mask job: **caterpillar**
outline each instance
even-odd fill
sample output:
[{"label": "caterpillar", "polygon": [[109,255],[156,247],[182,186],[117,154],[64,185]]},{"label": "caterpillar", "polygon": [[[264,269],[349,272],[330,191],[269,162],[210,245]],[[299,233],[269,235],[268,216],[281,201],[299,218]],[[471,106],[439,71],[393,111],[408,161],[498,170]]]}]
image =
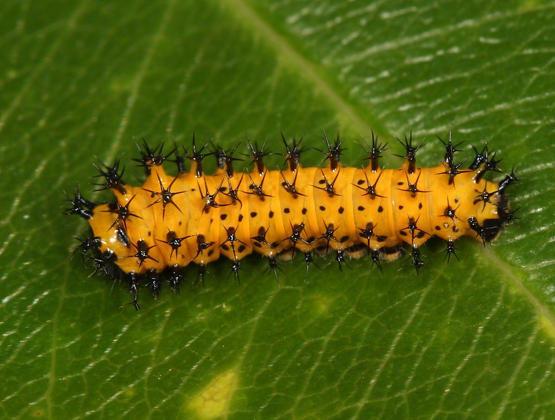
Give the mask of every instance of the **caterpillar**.
[{"label": "caterpillar", "polygon": [[[126,276],[135,308],[139,310],[138,295],[140,286],[148,285],[156,299],[159,295],[164,274],[172,290],[176,291],[184,279],[183,268],[192,263],[199,266],[199,277],[203,279],[207,264],[223,255],[230,260],[233,273],[238,276],[241,260],[254,251],[268,258],[269,265],[275,272],[278,258],[290,260],[297,252],[304,254],[307,270],[314,252],[323,254],[333,251],[340,266],[347,255],[357,258],[368,253],[375,264],[398,257],[407,243],[417,273],[423,264],[419,247],[435,235],[446,242],[447,259],[456,254],[454,241],[462,236],[470,236],[485,244],[496,239],[502,227],[513,219],[505,189],[518,179],[512,169],[498,184],[483,177],[488,172],[501,172],[495,153],[489,153],[486,145],[480,152],[474,147],[475,157],[466,169],[454,157],[461,143],[453,144],[451,133],[446,141],[440,138],[445,150],[442,162],[437,167],[419,167],[415,158],[420,146],[413,144],[412,134],[399,141],[405,148],[404,164],[398,169],[384,169],[379,161],[387,147],[372,132],[372,140],[363,147],[368,166],[360,168],[343,166],[339,160],[343,149],[339,135],[332,143],[324,134],[326,167],[303,167],[300,162],[302,140],[283,138],[285,162],[284,169],[268,170],[262,161],[270,152],[248,141],[249,155],[254,164],[251,171],[236,172],[234,167],[236,147],[229,151],[218,147],[209,152],[206,144],[198,148],[193,135],[192,151],[181,154],[177,147],[165,154],[163,143],[151,149],[145,141],[136,162],[145,169],[146,179],[142,186],[130,186],[123,181],[124,170],[117,159],[113,165],[96,165],[102,180],[98,190],[111,189],[115,200],[97,205],[82,196],[78,187],[66,213],[83,217],[90,224],[91,236],[83,240],[79,248],[85,253],[91,252],[95,270],[111,277]],[[210,155],[216,158],[217,168],[213,176],[203,173],[203,159]],[[177,176],[167,175],[163,163],[172,160],[177,166]],[[186,159],[191,161],[190,170],[185,170]]]}]

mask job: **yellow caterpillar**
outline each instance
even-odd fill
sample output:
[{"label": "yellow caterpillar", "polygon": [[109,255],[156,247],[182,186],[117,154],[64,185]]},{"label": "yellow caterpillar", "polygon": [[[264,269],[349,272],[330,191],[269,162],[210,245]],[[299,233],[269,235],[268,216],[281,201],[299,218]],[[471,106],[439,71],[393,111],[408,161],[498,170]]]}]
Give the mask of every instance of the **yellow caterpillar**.
[{"label": "yellow caterpillar", "polygon": [[[471,165],[464,169],[453,160],[457,150],[451,139],[445,142],[445,154],[442,163],[435,167],[418,167],[412,137],[404,138],[405,162],[400,169],[381,169],[378,161],[385,148],[373,135],[367,150],[368,166],[364,168],[347,167],[340,164],[341,144],[339,137],[333,144],[325,137],[328,167],[302,167],[300,163],[300,142],[284,140],[287,168],[283,170],[268,170],[262,161],[266,151],[248,143],[254,166],[251,172],[236,172],[233,167],[233,153],[218,149],[211,153],[204,153],[205,146],[198,150],[193,140],[192,152],[186,156],[192,161],[190,171],[185,170],[184,157],[175,151],[164,155],[162,145],[152,150],[145,144],[138,161],[145,169],[147,176],[143,186],[130,186],[123,181],[118,163],[98,169],[105,181],[101,187],[112,190],[114,202],[96,205],[87,200],[77,191],[68,213],[77,214],[88,220],[93,235],[80,246],[85,251],[92,250],[96,268],[112,276],[123,273],[128,277],[136,309],[139,283],[146,281],[157,298],[161,284],[160,273],[167,273],[171,289],[177,289],[183,277],[180,269],[192,263],[198,264],[202,276],[207,264],[224,256],[232,261],[232,269],[237,276],[241,260],[254,251],[269,258],[270,266],[275,270],[277,257],[289,258],[297,252],[304,252],[307,268],[312,259],[312,252],[326,253],[333,249],[340,264],[346,254],[357,258],[369,252],[373,261],[393,259],[401,253],[403,243],[408,244],[416,270],[423,265],[418,248],[434,235],[446,241],[448,256],[455,253],[454,241],[467,234],[484,243],[495,239],[503,225],[513,219],[504,189],[517,178],[512,171],[499,183],[488,181],[483,176],[488,171],[498,171],[496,157],[488,154],[487,147],[477,153]],[[209,154],[215,155],[219,167],[213,175],[205,175],[201,161]],[[162,165],[174,152],[178,170],[177,176],[168,175]]]}]

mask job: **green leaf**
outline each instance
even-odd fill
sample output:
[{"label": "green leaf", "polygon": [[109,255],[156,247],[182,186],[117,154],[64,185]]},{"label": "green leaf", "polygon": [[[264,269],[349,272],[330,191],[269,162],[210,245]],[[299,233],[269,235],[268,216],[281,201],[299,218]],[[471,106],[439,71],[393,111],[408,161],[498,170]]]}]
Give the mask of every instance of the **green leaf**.
[{"label": "green leaf", "polygon": [[[555,363],[554,210],[554,3],[540,1],[438,2],[251,1],[245,0],[98,2],[6,0],[0,6],[0,184],[0,333],[0,416],[7,418],[139,417],[179,418],[555,418],[553,363]],[[443,244],[433,240],[424,249],[425,266],[417,277],[407,257],[376,270],[367,259],[351,261],[340,271],[332,258],[318,259],[307,275],[302,257],[281,265],[278,282],[267,268],[267,262],[253,256],[243,262],[239,285],[230,273],[228,260],[211,265],[205,286],[195,285],[193,267],[179,296],[165,289],[157,302],[141,290],[142,311],[134,312],[125,284],[89,276],[92,267],[72,251],[87,228],[83,221],[63,216],[65,194],[79,184],[87,195],[103,201],[109,196],[93,192],[93,162],[123,158],[128,179],[140,183],[142,174],[130,161],[141,137],[188,146],[193,130],[199,140],[212,140],[229,147],[249,136],[279,148],[279,134],[303,136],[308,147],[320,147],[322,130],[345,135],[347,165],[360,165],[359,139],[368,138],[370,127],[389,142],[388,166],[399,166],[401,149],[392,138],[411,132],[423,146],[418,162],[434,165],[443,155],[435,135],[445,136],[452,129],[455,139],[466,139],[465,158],[470,159],[469,144],[498,151],[504,169],[515,166],[521,182],[510,189],[511,203],[519,218],[489,247],[467,239],[457,243],[460,261],[445,262]],[[322,155],[311,149],[303,156],[305,165],[318,165]],[[270,165],[277,167],[282,159],[275,156]]]}]

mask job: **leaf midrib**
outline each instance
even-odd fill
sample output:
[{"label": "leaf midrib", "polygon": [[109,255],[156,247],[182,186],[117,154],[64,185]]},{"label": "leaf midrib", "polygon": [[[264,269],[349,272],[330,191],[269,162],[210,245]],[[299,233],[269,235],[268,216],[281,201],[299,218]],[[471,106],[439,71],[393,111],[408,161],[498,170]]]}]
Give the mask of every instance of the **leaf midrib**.
[{"label": "leaf midrib", "polygon": [[[550,331],[555,331],[555,317],[551,312],[549,308],[545,305],[533,294],[531,290],[527,288],[517,275],[515,275],[513,268],[506,262],[499,258],[499,256],[493,251],[491,247],[486,247],[481,251],[482,258],[489,259],[489,263],[499,270],[503,274],[503,278],[519,291],[531,305],[534,309],[539,317],[543,317],[547,325],[546,326],[552,330]],[[554,339],[555,335],[549,334]]]},{"label": "leaf midrib", "polygon": [[[260,34],[278,53],[281,57],[282,62],[287,64],[293,68],[303,77],[315,86],[328,100],[332,106],[349,119],[361,134],[367,134],[373,131],[383,136],[390,136],[386,128],[370,113],[365,113],[364,118],[354,105],[348,102],[330,81],[323,76],[325,72],[311,60],[304,56],[294,47],[289,39],[281,34],[251,6],[243,0],[230,0],[226,2],[231,15],[235,15],[237,21],[251,27],[253,31]],[[367,124],[369,119],[372,124]]]}]

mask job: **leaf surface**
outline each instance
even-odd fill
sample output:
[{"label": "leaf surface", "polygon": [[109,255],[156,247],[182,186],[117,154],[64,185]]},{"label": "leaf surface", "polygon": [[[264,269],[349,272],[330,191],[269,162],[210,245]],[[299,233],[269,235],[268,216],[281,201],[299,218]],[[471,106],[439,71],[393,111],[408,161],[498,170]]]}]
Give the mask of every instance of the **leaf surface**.
[{"label": "leaf surface", "polygon": [[[554,240],[554,72],[555,8],[551,1],[431,2],[256,1],[241,0],[196,2],[179,0],[95,3],[65,1],[34,2],[9,0],[0,5],[0,163],[2,168],[0,210],[0,373],[4,381],[0,394],[0,416],[8,418],[117,418],[125,416],[163,418],[555,418],[553,366],[555,333]],[[411,132],[423,146],[418,158],[423,165],[437,164],[443,154],[435,135],[465,140],[464,159],[471,159],[470,144],[499,152],[504,170],[514,165],[521,181],[509,190],[519,219],[486,248],[468,239],[457,242],[460,261],[446,263],[443,243],[431,240],[424,250],[425,266],[417,277],[407,257],[375,269],[367,259],[350,261],[341,272],[332,258],[318,259],[307,275],[301,257],[281,265],[278,282],[262,259],[253,256],[242,262],[241,283],[235,282],[226,259],[211,266],[204,286],[195,285],[196,271],[192,267],[180,295],[171,295],[167,287],[158,301],[141,291],[142,311],[134,312],[125,285],[89,276],[91,266],[71,251],[86,232],[85,222],[63,216],[65,191],[70,195],[76,184],[97,201],[109,196],[94,192],[93,162],[122,159],[130,183],[142,182],[142,172],[131,164],[141,137],[189,147],[191,134],[230,147],[250,136],[280,150],[280,133],[305,138],[304,165],[320,164],[321,131],[345,135],[345,164],[360,166],[361,152],[356,142],[368,138],[371,128],[390,143],[385,163],[392,168],[402,164],[393,154],[403,152],[393,139]],[[268,166],[282,165],[282,157],[273,156]]]}]

